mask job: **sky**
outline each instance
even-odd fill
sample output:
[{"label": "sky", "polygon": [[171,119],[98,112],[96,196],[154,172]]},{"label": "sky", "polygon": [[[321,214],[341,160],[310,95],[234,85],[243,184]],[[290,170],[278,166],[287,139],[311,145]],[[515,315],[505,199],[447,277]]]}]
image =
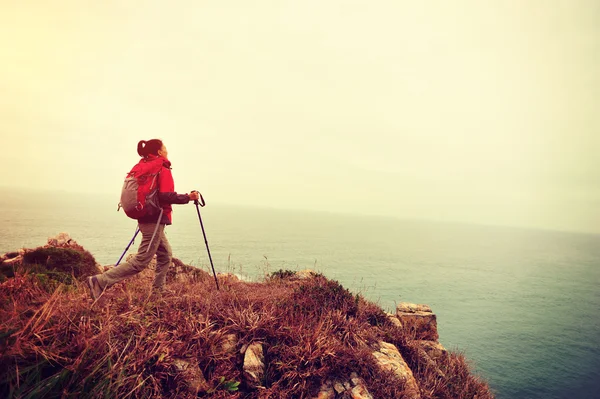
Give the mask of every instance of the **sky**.
[{"label": "sky", "polygon": [[33,1],[1,0],[0,5],[0,126],[4,163],[0,185],[119,196],[125,174],[138,160],[137,141],[162,138],[168,149],[178,193],[199,189],[208,202],[392,216],[402,218],[508,225],[600,233],[600,3],[594,0],[498,0],[410,1],[406,0],[200,1],[85,1],[77,0]]}]

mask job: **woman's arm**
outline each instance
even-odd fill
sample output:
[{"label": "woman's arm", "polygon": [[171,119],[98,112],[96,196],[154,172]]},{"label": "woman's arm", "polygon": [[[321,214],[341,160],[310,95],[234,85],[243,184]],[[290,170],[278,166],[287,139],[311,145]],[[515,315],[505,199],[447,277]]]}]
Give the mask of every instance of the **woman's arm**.
[{"label": "woman's arm", "polygon": [[190,194],[179,194],[175,192],[159,192],[158,197],[161,204],[185,204],[189,203],[190,199]]}]

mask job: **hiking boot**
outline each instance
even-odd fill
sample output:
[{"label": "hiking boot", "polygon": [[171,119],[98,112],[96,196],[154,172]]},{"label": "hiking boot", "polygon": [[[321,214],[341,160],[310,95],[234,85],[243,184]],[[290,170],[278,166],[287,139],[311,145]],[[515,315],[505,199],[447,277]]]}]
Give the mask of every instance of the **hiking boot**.
[{"label": "hiking boot", "polygon": [[101,296],[104,291],[101,287],[96,276],[91,276],[87,278],[87,282],[89,287],[91,298],[95,301]]}]

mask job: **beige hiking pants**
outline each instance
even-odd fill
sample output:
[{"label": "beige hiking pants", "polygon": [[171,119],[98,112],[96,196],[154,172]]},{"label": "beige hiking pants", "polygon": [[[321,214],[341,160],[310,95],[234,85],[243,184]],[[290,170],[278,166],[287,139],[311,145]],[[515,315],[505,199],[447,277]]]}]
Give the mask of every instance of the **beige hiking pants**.
[{"label": "beige hiking pants", "polygon": [[123,280],[140,272],[147,267],[156,253],[157,257],[157,263],[153,285],[153,289],[160,290],[164,287],[167,273],[172,261],[172,250],[164,232],[165,224],[160,224],[150,248],[147,252],[147,250],[156,227],[156,223],[139,223],[140,232],[142,235],[142,240],[137,253],[129,262],[122,263],[102,274],[97,276],[98,281],[102,289],[107,288]]}]

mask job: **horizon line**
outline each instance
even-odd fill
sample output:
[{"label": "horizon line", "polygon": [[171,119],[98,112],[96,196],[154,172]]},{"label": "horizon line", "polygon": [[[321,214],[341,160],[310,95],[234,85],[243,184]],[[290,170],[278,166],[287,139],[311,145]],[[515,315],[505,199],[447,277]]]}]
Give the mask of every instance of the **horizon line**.
[{"label": "horizon line", "polygon": [[[508,228],[520,230],[528,230],[552,233],[561,233],[600,236],[600,231],[564,229],[526,225],[506,224],[497,224],[490,222],[481,222],[458,220],[452,220],[432,219],[421,217],[400,216],[387,214],[365,213],[352,213],[345,211],[341,211],[326,209],[313,209],[268,205],[260,205],[246,204],[224,201],[217,201],[215,205],[220,206],[258,209],[280,211],[315,213],[323,213],[342,216],[363,217],[395,220],[401,222],[413,222],[443,224],[450,224],[470,226],[501,228]],[[93,196],[102,196],[107,198],[114,195],[104,192],[86,192],[58,189],[0,185],[0,191],[5,190],[12,190],[34,192],[38,193],[43,192],[55,194]]]}]

